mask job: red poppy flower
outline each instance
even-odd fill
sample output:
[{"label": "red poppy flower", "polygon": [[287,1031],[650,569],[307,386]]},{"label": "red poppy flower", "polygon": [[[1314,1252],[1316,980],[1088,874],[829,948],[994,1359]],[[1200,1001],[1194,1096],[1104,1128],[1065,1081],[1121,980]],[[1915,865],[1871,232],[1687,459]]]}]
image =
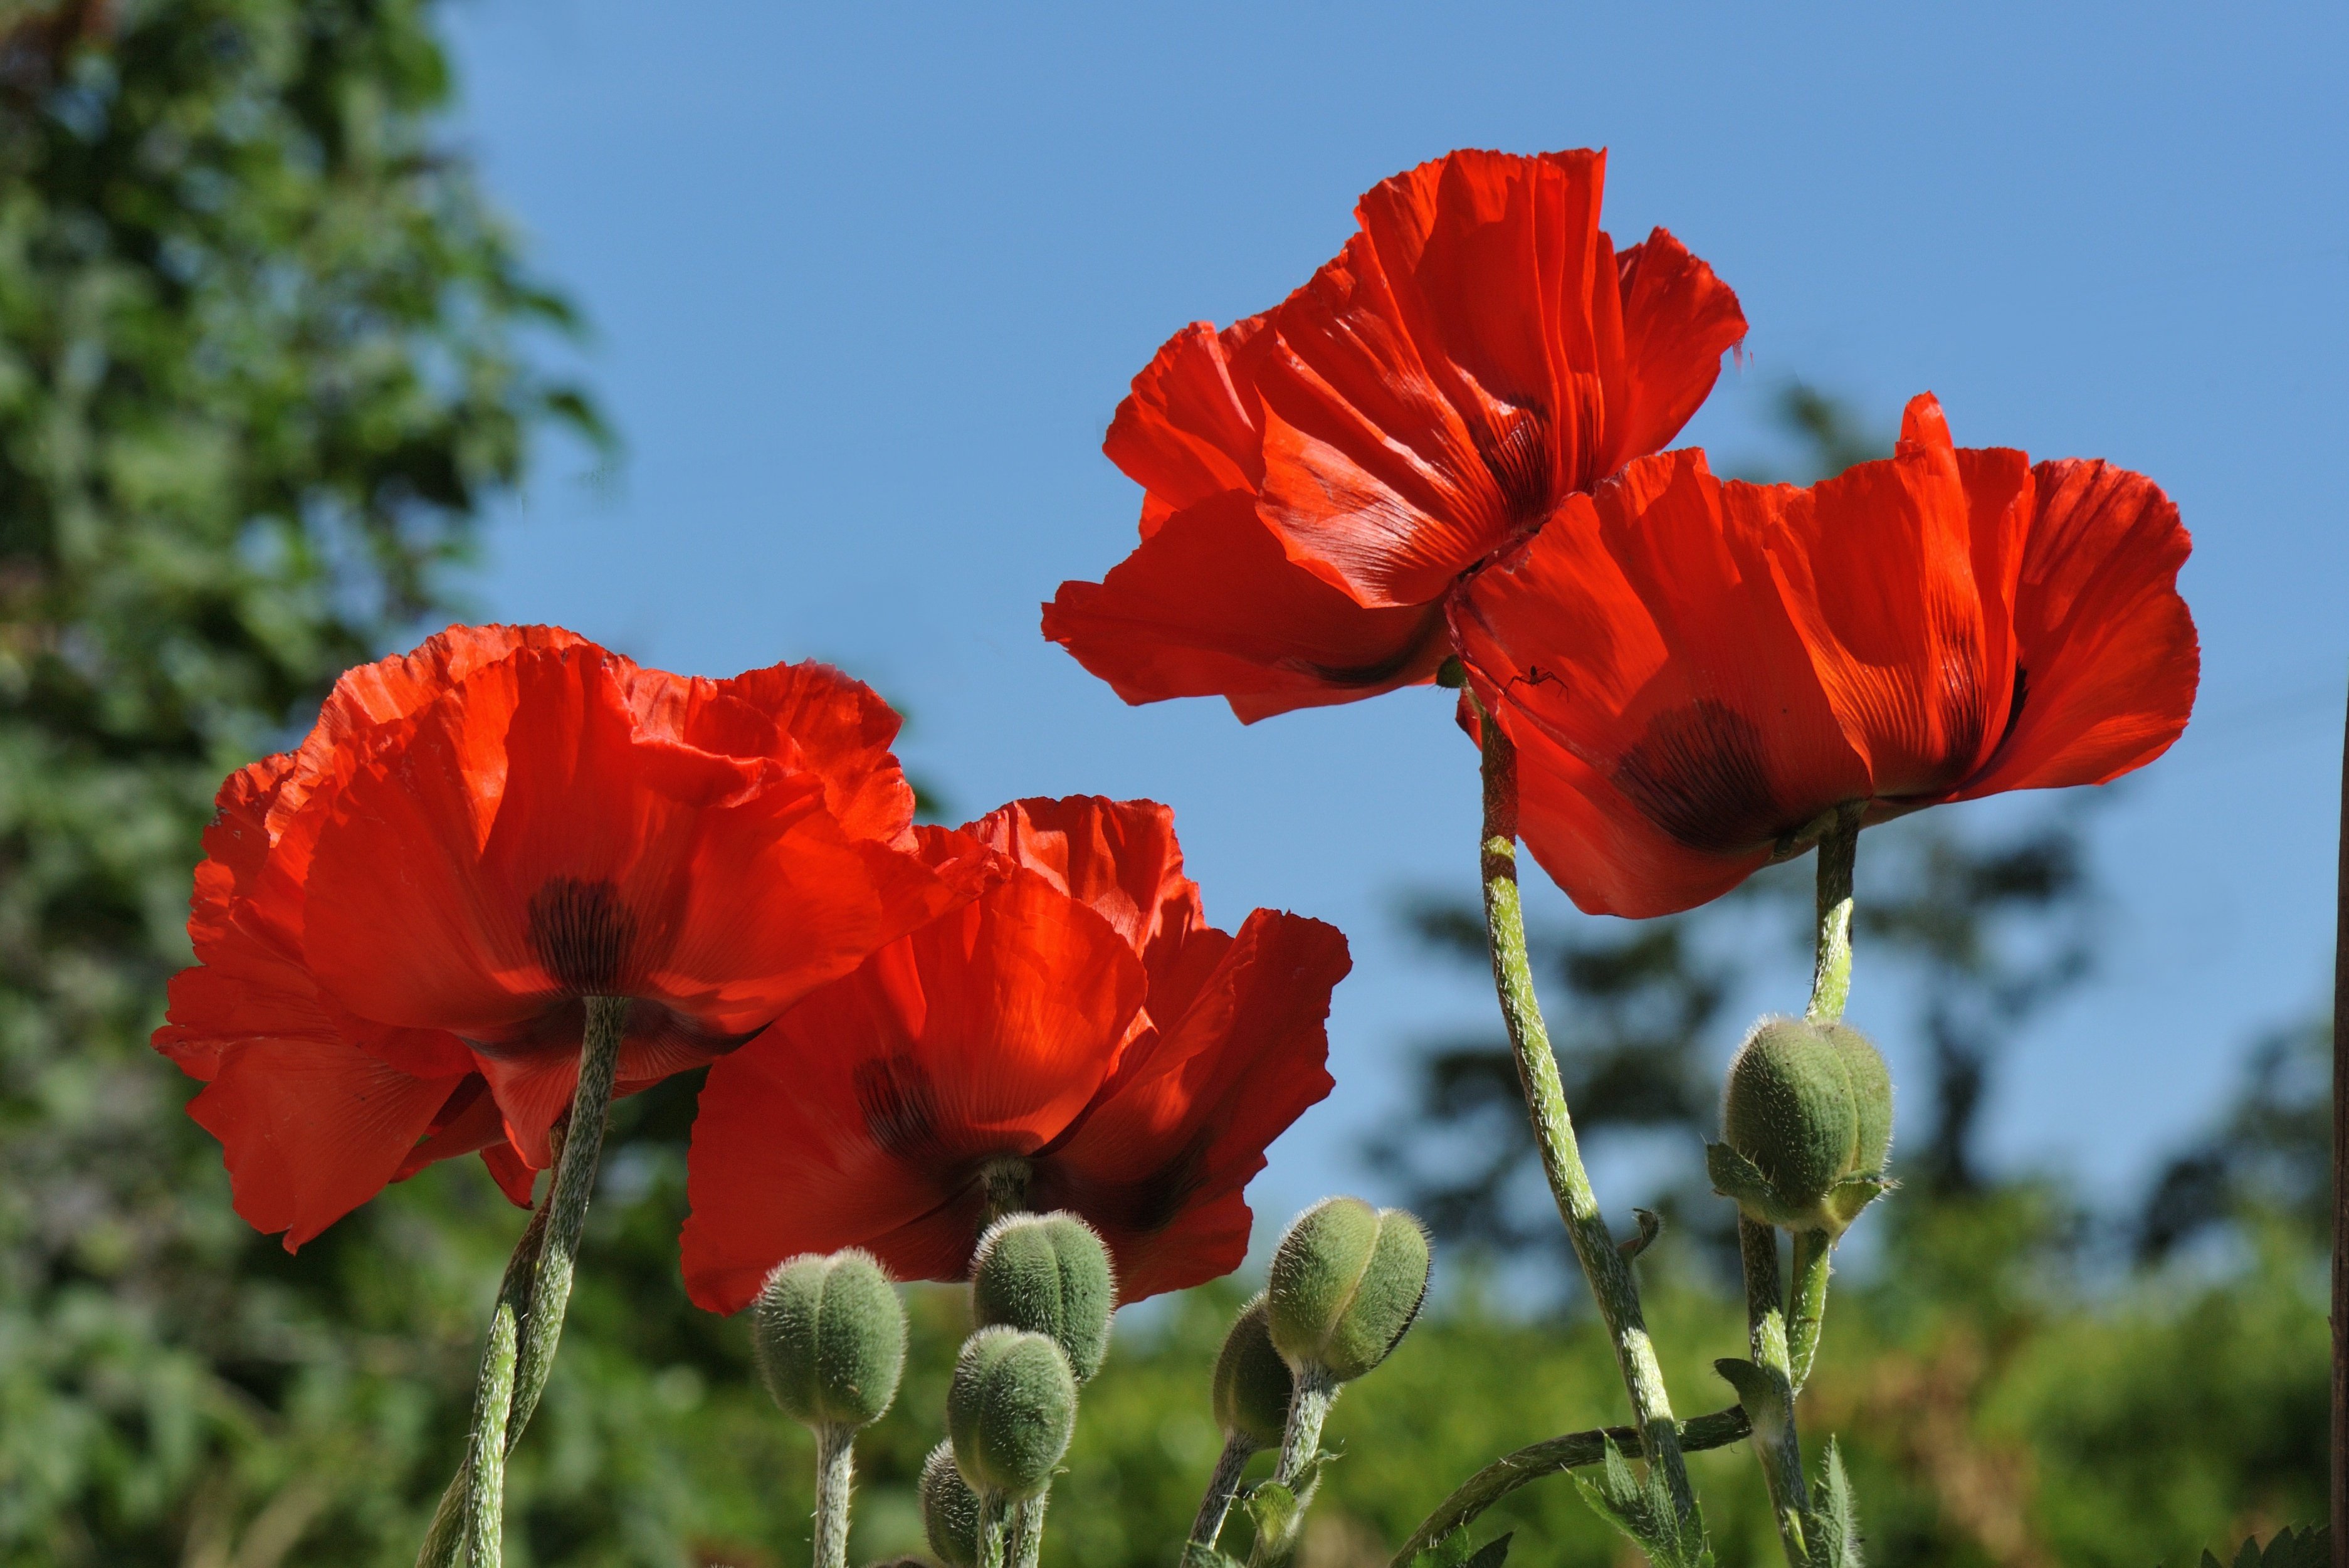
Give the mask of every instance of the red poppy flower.
[{"label": "red poppy flower", "polygon": [[760,1038],[713,1068],[701,1099],[692,1152],[683,1252],[687,1286],[698,1304],[730,1313],[748,1303],[776,1261],[797,1252],[866,1246],[900,1278],[960,1279],[991,1209],[1072,1210],[1097,1227],[1118,1262],[1122,1299],[1132,1301],[1226,1274],[1244,1259],[1252,1217],[1242,1194],[1272,1139],[1330,1090],[1325,1023],[1331,990],[1350,966],[1343,935],[1319,921],[1259,909],[1232,936],[1205,924],[1196,885],[1185,877],[1165,806],[1084,798],[1016,803],[956,834],[929,830],[933,853],[947,854],[967,833],[1017,866],[982,898],[878,952],[854,974],[808,997]]},{"label": "red poppy flower", "polygon": [[209,1085],[190,1112],[224,1142],[239,1213],[295,1247],[378,1190],[432,1160],[480,1149],[508,1192],[522,1201],[574,1086],[586,996],[634,999],[616,1072],[622,1094],[728,1053],[808,992],[850,971],[870,952],[974,893],[993,870],[975,845],[959,860],[927,860],[914,852],[911,794],[888,751],[896,718],[865,688],[812,662],[711,682],[654,672],[554,628],[452,628],[410,654],[348,672],[301,749],[244,768],[224,784],[199,870],[190,927],[200,964],[177,977],[158,1047]]},{"label": "red poppy flower", "polygon": [[1800,849],[1805,830],[1835,806],[1867,802],[1866,821],[2002,791],[2101,783],[2151,762],[2187,724],[2199,674],[2196,629],[2174,581],[2191,547],[2174,506],[2148,479],[2095,461],[2031,462],[2012,449],[1954,450],[1938,403],[1928,394],[1909,404],[1896,455],[1806,489],[1716,481],[1694,450],[1643,459],[1591,496],[1573,498],[1518,554],[1477,576],[1453,611],[1473,689],[1519,749],[1522,834],[1532,853],[1584,910],[1638,917],[1673,912],[1720,896],[1772,858]]},{"label": "red poppy flower", "polygon": [[1100,583],[1065,582],[1044,613],[1044,630],[1132,703],[1187,695],[1223,694],[1244,722],[1305,706],[1340,702],[1427,680],[1451,651],[1441,601],[1460,576],[1541,524],[1558,503],[1670,442],[1709,392],[1744,326],[1734,295],[1663,229],[1619,255],[1599,223],[1605,154],[1585,151],[1531,157],[1460,151],[1381,183],[1357,207],[1359,229],[1336,258],[1278,307],[1222,330],[1195,323],[1164,345],[1118,410],[1103,451],[1145,490],[1139,547]]}]

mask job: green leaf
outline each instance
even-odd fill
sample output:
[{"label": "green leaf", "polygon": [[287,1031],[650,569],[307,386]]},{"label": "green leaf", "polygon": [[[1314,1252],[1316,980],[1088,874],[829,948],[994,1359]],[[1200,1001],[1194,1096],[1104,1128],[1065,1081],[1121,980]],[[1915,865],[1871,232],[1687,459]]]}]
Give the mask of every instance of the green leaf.
[{"label": "green leaf", "polygon": [[1863,1568],[1853,1490],[1837,1443],[1831,1438],[1826,1449],[1816,1503],[1806,1532],[1813,1543],[1812,1554],[1816,1568]]},{"label": "green leaf", "polygon": [[1637,1545],[1658,1568],[1712,1568],[1713,1558],[1697,1516],[1679,1512],[1661,1475],[1651,1469],[1643,1479],[1635,1474],[1619,1448],[1610,1439],[1602,1451],[1599,1474],[1596,1481],[1577,1471],[1571,1478],[1593,1510]]}]

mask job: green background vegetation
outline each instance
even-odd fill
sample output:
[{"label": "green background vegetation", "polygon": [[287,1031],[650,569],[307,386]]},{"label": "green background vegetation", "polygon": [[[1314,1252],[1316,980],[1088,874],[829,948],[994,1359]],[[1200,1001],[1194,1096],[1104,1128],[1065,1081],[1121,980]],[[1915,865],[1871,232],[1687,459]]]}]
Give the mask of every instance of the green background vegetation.
[{"label": "green background vegetation", "polygon": [[[416,0],[0,0],[0,1565],[406,1564],[453,1459],[487,1301],[522,1220],[471,1161],[434,1168],[289,1256],[233,1217],[216,1147],[179,1112],[194,1087],[145,1046],[175,967],[196,840],[221,774],[299,729],[333,674],[443,614],[485,504],[520,482],[533,429],[556,423],[605,441],[588,401],[533,370],[534,341],[570,324],[562,299],[532,278],[439,129],[449,85],[429,6]],[[2127,1213],[2091,1213],[2058,1185],[1986,1175],[1973,1137],[1998,1040],[2085,971],[2098,925],[2074,815],[2059,812],[2003,842],[1971,843],[1925,825],[1872,836],[1862,939],[1902,971],[1930,1054],[1928,1131],[1834,1301],[1805,1425],[1844,1438],[1877,1563],[2149,1565],[2320,1513],[2324,1446],[2324,1054],[2313,1029],[2270,1042],[2232,1108]],[[622,1105],[562,1358],[512,1475],[511,1561],[522,1564],[787,1564],[805,1552],[812,1444],[756,1391],[743,1326],[687,1305],[674,1259],[694,1090],[688,1078]],[[1392,1362],[1341,1399],[1329,1433],[1342,1448],[1306,1542],[1308,1564],[1374,1563],[1458,1480],[1502,1449],[1621,1417],[1609,1356],[1566,1278],[1493,1040],[1432,1044],[1423,1108],[1374,1151],[1442,1234],[1444,1297]],[[1553,933],[1542,955],[1577,1103],[1595,1141],[1685,1137],[1706,1124],[1741,951],[1805,893],[1764,877],[1744,896],[1683,921]],[[1215,1451],[1205,1380],[1236,1286],[1128,1314],[1053,1500],[1050,1563],[1169,1563]],[[1726,1400],[1708,1364],[1743,1343],[1720,1259],[1726,1205],[1683,1190],[1660,1199],[1671,1228],[1643,1268],[1676,1401],[1689,1413]],[[954,1292],[916,1289],[916,1362],[896,1409],[867,1436],[855,1549],[864,1559],[916,1548],[912,1488],[962,1325]],[[1514,1563],[1615,1562],[1621,1551],[1560,1479],[1531,1485],[1479,1526],[1518,1531]],[[1734,1449],[1697,1462],[1724,1563],[1764,1563],[1774,1553],[1751,1456]],[[1873,450],[1828,400],[1795,389],[1785,410],[1824,469]],[[1413,911],[1437,963],[1481,940],[1441,898]]]}]

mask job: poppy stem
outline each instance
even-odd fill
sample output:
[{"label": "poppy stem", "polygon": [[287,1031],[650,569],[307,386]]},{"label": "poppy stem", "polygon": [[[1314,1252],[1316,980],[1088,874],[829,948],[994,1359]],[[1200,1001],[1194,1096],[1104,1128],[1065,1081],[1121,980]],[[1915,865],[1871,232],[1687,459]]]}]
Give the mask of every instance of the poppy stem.
[{"label": "poppy stem", "polygon": [[[547,1199],[533,1215],[507,1264],[499,1291],[491,1336],[477,1385],[468,1452],[440,1501],[418,1559],[418,1568],[454,1568],[469,1547],[466,1521],[486,1507],[502,1516],[503,1455],[512,1451],[543,1393],[567,1303],[575,1253],[592,1189],[628,1004],[626,998],[588,997],[579,1082],[566,1127],[557,1129],[555,1176]],[[502,1317],[518,1324],[518,1342],[504,1379],[492,1377]],[[476,1454],[485,1452],[482,1435],[493,1426],[499,1433],[499,1462],[492,1468],[477,1463]]]},{"label": "poppy stem", "polygon": [[1248,1568],[1271,1568],[1291,1562],[1319,1480],[1320,1435],[1330,1409],[1343,1385],[1324,1366],[1309,1362],[1298,1367],[1282,1445],[1269,1485],[1288,1491],[1286,1507],[1275,1512],[1253,1510],[1257,1535],[1248,1557]]},{"label": "poppy stem", "polygon": [[1754,1417],[1753,1442],[1770,1493],[1783,1547],[1791,1568],[1809,1568],[1809,1552],[1804,1537],[1809,1505],[1794,1406],[1795,1389],[1780,1274],[1776,1228],[1740,1217],[1739,1241],[1747,1297],[1750,1355],[1773,1390],[1764,1410],[1755,1410],[1741,1387],[1741,1398]]},{"label": "poppy stem", "polygon": [[813,1561],[816,1568],[844,1568],[846,1562],[855,1428],[842,1423],[823,1423],[815,1428],[817,1449],[817,1479]]},{"label": "poppy stem", "polygon": [[502,1562],[505,1427],[512,1394],[516,1355],[516,1317],[512,1308],[502,1303],[496,1309],[481,1378],[481,1405],[486,1417],[476,1427],[469,1450],[463,1527],[467,1568],[499,1568]]},{"label": "poppy stem", "polygon": [[1852,963],[1851,927],[1854,906],[1853,888],[1857,846],[1864,806],[1858,802],[1837,807],[1832,822],[1817,843],[1816,891],[1817,936],[1813,990],[1806,1017],[1815,1022],[1829,1023],[1841,1019],[1849,992]]},{"label": "poppy stem", "polygon": [[1190,1543],[1212,1550],[1216,1547],[1239,1489],[1246,1468],[1259,1446],[1245,1433],[1234,1433],[1226,1441],[1215,1468],[1189,1537]]},{"label": "poppy stem", "polygon": [[546,1207],[550,1217],[533,1272],[529,1313],[522,1325],[512,1415],[505,1439],[510,1452],[533,1416],[547,1380],[567,1309],[576,1254],[599,1164],[618,1054],[630,1007],[627,997],[592,996],[585,999],[585,1021],[577,1085]]},{"label": "poppy stem", "polygon": [[1006,1555],[1007,1517],[1010,1506],[998,1493],[985,1492],[980,1495],[977,1568],[1007,1568]]},{"label": "poppy stem", "polygon": [[1632,1267],[1617,1248],[1588,1177],[1532,978],[1516,873],[1518,793],[1516,750],[1496,720],[1470,691],[1482,738],[1484,803],[1481,872],[1487,931],[1496,990],[1545,1171],[1577,1256],[1612,1341],[1648,1465],[1661,1471],[1678,1512],[1689,1519],[1696,1509],[1663,1376],[1646,1326]]},{"label": "poppy stem", "polygon": [[[496,1315],[504,1315],[519,1322],[528,1312],[534,1264],[545,1235],[548,1208],[543,1204],[534,1210],[504,1270],[495,1304],[491,1340],[485,1345],[473,1410],[471,1431],[477,1436],[494,1415],[502,1435],[509,1424],[507,1413],[511,1401],[511,1376],[494,1401],[490,1397],[492,1380],[489,1376],[497,1329]],[[464,1546],[462,1530],[466,1502],[472,1490],[476,1443],[469,1441],[467,1455],[441,1497],[418,1559],[418,1568],[452,1568]]]},{"label": "poppy stem", "polygon": [[1006,1555],[1009,1568],[1037,1568],[1040,1554],[1045,1518],[1050,1494],[1049,1489],[1034,1497],[1010,1506],[1007,1534]]}]

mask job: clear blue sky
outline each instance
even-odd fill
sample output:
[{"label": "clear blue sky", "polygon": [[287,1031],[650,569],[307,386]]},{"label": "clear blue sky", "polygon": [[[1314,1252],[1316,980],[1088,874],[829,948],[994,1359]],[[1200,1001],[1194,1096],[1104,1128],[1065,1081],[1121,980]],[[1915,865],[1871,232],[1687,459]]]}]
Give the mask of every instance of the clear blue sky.
[{"label": "clear blue sky", "polygon": [[2336,5],[2064,6],[1185,5],[921,7],[471,0],[454,9],[466,140],[543,271],[574,294],[595,329],[583,365],[628,444],[618,473],[591,483],[559,459],[495,533],[477,600],[501,618],[557,620],[661,666],[711,674],[819,654],[872,680],[915,716],[903,754],[967,815],[1024,794],[1149,794],[1173,803],[1212,915],[1228,927],[1256,904],[1296,908],[1346,928],[1359,960],[1332,1019],[1337,1094],[1277,1147],[1260,1213],[1364,1179],[1342,1162],[1402,1092],[1408,1044],[1489,1011],[1489,993],[1417,956],[1393,919],[1402,889],[1472,886],[1475,758],[1431,691],[1241,727],[1207,701],[1129,711],[1037,633],[1037,606],[1063,576],[1096,576],[1131,546],[1139,493],[1097,451],[1124,384],[1176,327],[1267,306],[1336,250],[1369,183],[1454,146],[1610,148],[1608,225],[1622,243],[1666,224],[1738,289],[1752,326],[1748,354],[1685,435],[1726,467],[1766,451],[1765,403],[1787,376],[1845,393],[1885,424],[1915,390],[1940,392],[1960,442],[2110,459],[2152,474],[2180,504],[2198,546],[2182,582],[2204,639],[2203,696],[2187,738],[2105,814],[2096,846],[2115,909],[2106,968],[2092,990],[2017,1044],[1992,1111],[1996,1151],[2121,1189],[2222,1103],[2255,1028],[2313,1011],[2325,987],[2349,598],[2349,514],[2342,492],[2349,355],[2349,11]]}]

